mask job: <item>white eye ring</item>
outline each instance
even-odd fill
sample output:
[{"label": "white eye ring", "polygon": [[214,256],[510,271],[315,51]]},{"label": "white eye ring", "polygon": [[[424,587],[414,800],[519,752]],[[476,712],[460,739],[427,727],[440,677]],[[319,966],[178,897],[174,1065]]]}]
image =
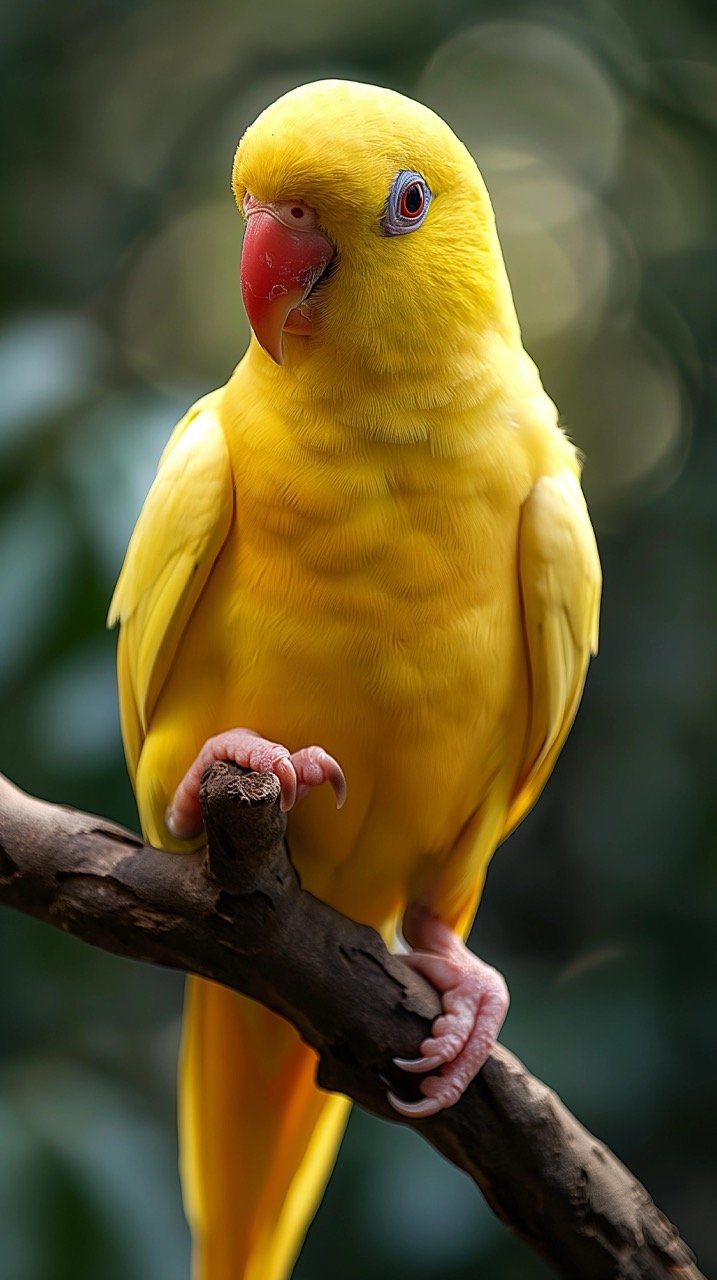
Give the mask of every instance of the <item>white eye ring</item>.
[{"label": "white eye ring", "polygon": [[381,226],[384,234],[392,236],[406,234],[422,225],[432,198],[432,194],[425,180],[419,173],[409,170],[402,170],[396,175],[388,195],[381,221]]}]

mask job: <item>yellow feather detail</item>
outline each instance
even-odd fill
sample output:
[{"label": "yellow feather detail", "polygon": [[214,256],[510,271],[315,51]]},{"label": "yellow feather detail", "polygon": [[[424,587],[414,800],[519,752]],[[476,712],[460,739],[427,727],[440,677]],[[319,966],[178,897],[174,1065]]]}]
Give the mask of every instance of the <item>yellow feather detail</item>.
[{"label": "yellow feather detail", "polygon": [[509,812],[504,834],[508,834],[534,803],[547,779],[575,715],[584,684],[589,657],[597,652],[601,572],[595,539],[579,481],[571,469],[540,479],[525,503],[521,521],[519,570],[530,675],[530,723],[516,792]]},{"label": "yellow feather detail", "polygon": [[121,622],[118,667],[121,716],[129,767],[134,778],[141,746],[156,702],[172,664],[179,641],[229,531],[233,513],[233,488],[226,440],[216,408],[220,393],[205,397],[180,421],[163,453],[156,476],[134,530],[109,610],[108,626]]}]

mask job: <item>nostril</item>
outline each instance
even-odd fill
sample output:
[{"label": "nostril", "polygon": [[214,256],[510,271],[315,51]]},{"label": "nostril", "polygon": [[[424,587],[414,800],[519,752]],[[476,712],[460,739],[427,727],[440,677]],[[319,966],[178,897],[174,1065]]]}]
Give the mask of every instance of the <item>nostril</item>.
[{"label": "nostril", "polygon": [[281,201],[265,200],[252,194],[247,190],[242,202],[244,215],[248,218],[255,214],[263,211],[268,213],[286,226],[299,230],[299,223],[302,232],[307,232],[318,227],[318,217],[315,211],[298,197],[293,200]]}]

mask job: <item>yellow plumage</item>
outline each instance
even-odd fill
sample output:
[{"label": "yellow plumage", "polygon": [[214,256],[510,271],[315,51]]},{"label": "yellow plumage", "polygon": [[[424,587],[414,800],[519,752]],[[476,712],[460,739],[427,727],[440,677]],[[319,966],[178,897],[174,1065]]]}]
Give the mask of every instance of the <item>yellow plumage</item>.
[{"label": "yellow plumage", "polygon": [[[112,603],[111,620],[121,621],[118,663],[123,734],[143,825],[151,841],[176,848],[163,819],[177,785],[207,737],[236,725],[246,725],[292,749],[318,741],[341,762],[348,782],[348,803],[337,813],[327,787],[312,791],[289,815],[288,842],[305,886],[390,939],[407,903],[420,899],[460,931],[468,930],[492,850],[536,800],[572,721],[596,639],[601,570],[579,481],[579,464],[521,341],[487,195],[472,159],[443,122],[426,109],[386,90],[324,81],[292,92],[265,112],[242,139],[234,167],[234,192],[269,200],[300,198],[313,208],[338,252],[329,277],[320,287],[319,321],[311,337],[285,335],[285,363],[276,367],[254,340],[226,386],[201,400],[175,430],[134,533]],[[198,1280],[279,1280],[288,1273],[333,1159],[347,1105],[314,1089],[312,1055],[277,1017],[216,986],[190,981],[181,1086],[182,1167]],[[386,237],[376,231],[390,183],[402,168],[421,171],[434,194],[426,222],[416,234]]]}]

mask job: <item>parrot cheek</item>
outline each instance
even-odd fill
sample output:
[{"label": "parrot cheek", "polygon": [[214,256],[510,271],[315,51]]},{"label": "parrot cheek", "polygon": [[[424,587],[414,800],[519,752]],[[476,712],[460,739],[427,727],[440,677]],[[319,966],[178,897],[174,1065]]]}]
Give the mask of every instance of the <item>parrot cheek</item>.
[{"label": "parrot cheek", "polygon": [[298,231],[288,226],[265,207],[249,214],[245,233],[241,261],[241,285],[244,304],[251,327],[260,345],[277,364],[281,364],[283,357],[282,335],[285,329],[293,333],[308,335],[311,331],[311,314],[305,300],[334,256],[334,249],[325,235],[316,228]]}]

